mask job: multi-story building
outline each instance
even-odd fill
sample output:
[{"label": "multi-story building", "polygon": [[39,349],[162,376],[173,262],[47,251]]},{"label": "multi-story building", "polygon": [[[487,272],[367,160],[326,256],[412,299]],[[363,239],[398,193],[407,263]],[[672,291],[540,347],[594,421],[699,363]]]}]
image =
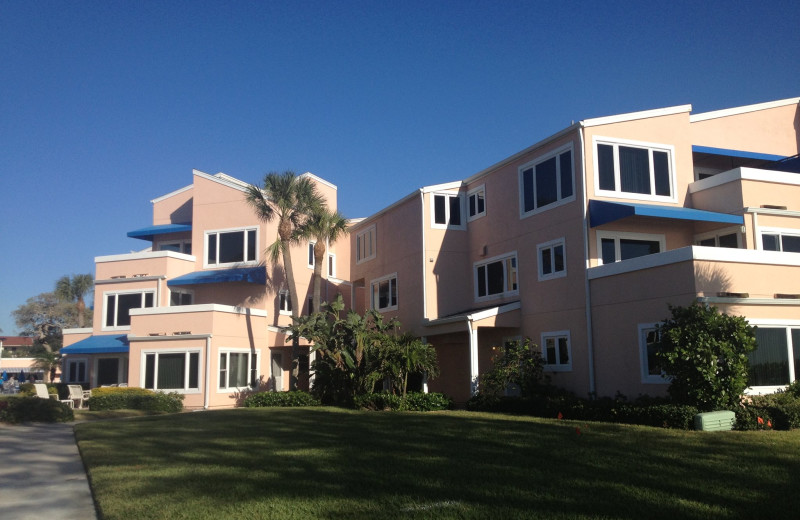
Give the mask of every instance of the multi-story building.
[{"label": "multi-story building", "polygon": [[[352,221],[349,239],[330,245],[326,287],[328,299],[338,291],[356,311],[372,308],[399,319],[404,329],[424,338],[437,349],[442,375],[427,386],[465,402],[478,386],[478,375],[490,366],[493,352],[510,340],[529,337],[540,347],[551,382],[582,395],[663,395],[667,385],[653,356],[654,325],[669,316],[668,305],[686,305],[697,299],[746,318],[757,327],[758,350],[751,356],[751,392],[774,391],[800,376],[800,98],[796,98],[694,115],[687,105],[580,121],[512,156],[463,180],[421,188],[368,218]],[[239,389],[252,378],[262,378],[278,389],[287,389],[289,350],[281,327],[287,324],[282,270],[262,262],[264,245],[274,239],[276,225],[259,222],[244,201],[243,183],[222,174],[213,176],[195,171],[192,185],[155,200],[153,226],[128,234],[152,242],[152,251],[97,258],[94,327],[65,335],[65,378],[97,385],[125,382],[133,386],[184,391],[187,407],[231,406]],[[292,255],[301,294],[309,294],[311,258],[300,245]],[[312,176],[334,209],[337,188]]]},{"label": "multi-story building", "polygon": [[540,346],[551,382],[582,395],[663,394],[667,385],[653,356],[653,325],[669,317],[668,305],[686,305],[697,299],[746,318],[758,327],[759,350],[752,356],[751,391],[770,391],[800,377],[800,179],[797,156],[800,145],[800,98],[692,115],[690,105],[583,120],[462,181],[421,188],[351,228],[352,280],[359,310],[370,306],[399,319],[408,331],[423,337],[437,349],[442,375],[428,386],[464,402],[476,388],[479,374],[489,367],[493,351],[509,340],[529,337]]},{"label": "multi-story building", "polygon": [[[127,233],[152,245],[143,252],[96,257],[94,320],[91,328],[65,330],[64,339],[63,381],[88,383],[91,387],[120,384],[158,390],[178,391],[185,394],[184,405],[189,408],[208,408],[233,406],[241,390],[255,383],[279,390],[288,390],[292,348],[283,328],[291,323],[291,302],[282,266],[265,262],[264,249],[277,238],[277,221],[263,223],[245,200],[245,183],[224,174],[211,175],[195,170],[192,184],[153,200],[153,225]],[[328,245],[327,263],[323,268],[323,297],[331,298],[340,290],[349,298],[352,289],[342,279],[349,279],[349,250],[347,241]],[[295,280],[306,314],[311,303],[314,241],[293,246],[291,254]],[[306,172],[332,211],[337,207],[337,187]]]}]

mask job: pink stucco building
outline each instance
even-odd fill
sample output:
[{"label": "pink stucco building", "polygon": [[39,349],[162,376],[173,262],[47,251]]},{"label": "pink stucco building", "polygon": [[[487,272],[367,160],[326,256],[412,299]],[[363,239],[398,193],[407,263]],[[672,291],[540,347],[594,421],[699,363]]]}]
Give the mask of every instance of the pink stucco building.
[{"label": "pink stucco building", "polygon": [[[759,350],[752,356],[751,392],[775,391],[800,376],[800,98],[795,98],[694,115],[687,105],[580,121],[464,180],[421,188],[368,218],[352,221],[349,238],[330,245],[326,288],[329,299],[337,292],[358,312],[371,307],[400,320],[404,329],[425,338],[438,352],[442,375],[428,383],[428,390],[445,392],[459,402],[467,401],[490,362],[492,350],[515,338],[529,337],[540,346],[552,382],[582,395],[662,395],[667,387],[652,356],[653,324],[668,317],[668,305],[686,305],[696,299],[748,318],[758,329]],[[290,322],[281,314],[283,281],[280,269],[260,267],[264,246],[276,236],[274,226],[259,222],[244,201],[242,182],[222,174],[210,175],[195,171],[192,185],[154,200],[154,226],[130,234],[151,241],[153,251],[97,258],[94,327],[65,334],[65,377],[97,385],[113,382],[185,392],[188,407],[230,406],[238,387],[230,383],[233,372],[247,371],[281,389],[287,387],[290,354],[280,327]],[[304,244],[293,253],[301,294],[310,294],[311,269]],[[312,175],[332,207],[336,206],[336,187]],[[223,259],[223,243],[238,256]]]}]

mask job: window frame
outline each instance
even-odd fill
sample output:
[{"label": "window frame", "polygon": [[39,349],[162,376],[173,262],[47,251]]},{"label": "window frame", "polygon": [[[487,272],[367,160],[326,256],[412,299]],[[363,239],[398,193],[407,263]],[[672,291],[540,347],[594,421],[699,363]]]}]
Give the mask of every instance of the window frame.
[{"label": "window frame", "polygon": [[[357,265],[375,258],[377,250],[377,240],[376,225],[372,223],[372,225],[357,233],[355,243],[356,249],[355,256]],[[368,252],[366,247],[367,243],[365,237],[369,237],[369,243],[370,247]],[[364,247],[362,249],[362,243]]]},{"label": "window frame", "polygon": [[290,293],[288,289],[283,289],[278,292],[278,304],[279,314],[281,315],[292,316],[292,307],[291,297]]},{"label": "window frame", "polygon": [[748,320],[749,324],[757,328],[770,329],[783,329],[787,337],[787,349],[786,353],[789,367],[789,383],[781,385],[772,385],[750,386],[745,390],[745,394],[761,394],[774,393],[784,389],[793,382],[800,379],[800,375],[794,365],[796,349],[800,349],[800,344],[794,345],[791,332],[794,329],[800,329],[800,320],[768,319],[752,319]]},{"label": "window frame", "polygon": [[[243,386],[230,386],[230,354],[247,354],[247,366],[246,371],[249,381],[259,381],[260,360],[261,356],[260,348],[255,350],[238,348],[229,348],[220,348],[218,352],[217,363],[217,393],[233,393],[251,388],[250,384]],[[221,385],[222,371],[225,370],[225,386]],[[226,355],[225,369],[223,368],[220,357]],[[252,360],[255,356],[255,362]]]},{"label": "window frame", "polygon": [[[135,290],[109,291],[103,293],[102,327],[101,331],[130,330],[131,325],[118,325],[119,319],[118,310],[119,312],[119,295],[141,294],[142,306],[133,308],[157,308],[158,304],[156,297],[156,289],[137,289]],[[113,325],[108,325],[109,297],[115,297],[114,310],[115,317]],[[153,301],[152,307],[146,307],[144,299],[146,294],[152,295]]]},{"label": "window frame", "polygon": [[638,340],[640,364],[640,371],[641,383],[646,384],[669,384],[669,376],[664,377],[666,373],[662,370],[661,374],[658,375],[650,374],[649,367],[649,362],[647,348],[647,336],[651,331],[655,331],[660,322],[652,322],[650,323],[641,323],[637,325]]},{"label": "window frame", "polygon": [[[395,272],[370,281],[370,308],[379,312],[387,312],[397,310],[399,305],[399,289],[397,281],[397,273]],[[378,285],[378,291],[380,291],[380,284],[387,281],[389,282],[389,304],[385,307],[379,307],[379,296],[376,298],[375,290]],[[394,294],[395,300],[394,304],[391,303],[392,287],[392,280],[394,283]]]},{"label": "window frame", "polygon": [[[521,219],[550,210],[576,200],[575,171],[575,156],[573,143],[571,142],[549,151],[522,165],[518,169],[519,214]],[[536,200],[536,166],[544,163],[556,157],[556,201],[537,207]],[[571,195],[564,197],[563,192],[560,156],[569,152],[571,169],[569,176],[572,187]],[[531,170],[531,181],[533,185],[533,209],[525,211],[525,174],[526,170]]]},{"label": "window frame", "polygon": [[[179,289],[169,288],[169,298],[168,303],[169,307],[177,307],[190,305],[194,305],[194,298],[195,294],[194,290],[188,289]],[[181,303],[177,305],[173,305],[172,298],[174,294],[179,294],[183,296],[190,296],[190,303]]]},{"label": "window frame", "polygon": [[328,253],[327,257],[328,263],[327,261],[328,276],[334,278],[336,277],[336,257],[335,253]]},{"label": "window frame", "polygon": [[[758,234],[757,245],[759,250],[775,252],[785,252],[783,246],[783,236],[797,237],[800,238],[800,229],[767,227],[758,228]],[[776,250],[764,249],[763,238],[764,235],[777,235],[780,249]]]},{"label": "window frame", "polygon": [[624,239],[628,240],[655,241],[659,242],[660,253],[666,252],[666,236],[663,234],[654,234],[631,232],[605,231],[596,231],[596,235],[597,259],[598,265],[608,265],[603,263],[602,252],[602,239],[614,239],[615,243],[615,263],[622,261],[621,256],[620,240]]},{"label": "window frame", "polygon": [[[473,263],[473,278],[474,290],[473,292],[476,302],[498,299],[518,295],[519,293],[519,263],[517,251],[513,251],[508,253]],[[486,267],[497,262],[501,263],[503,270],[503,284],[504,290],[499,293],[488,293],[489,281],[489,277],[488,268],[485,272],[485,285],[487,292],[483,297],[479,293],[479,271],[481,267]],[[513,268],[516,288],[508,289],[510,283],[509,274],[507,271],[507,260],[513,260],[516,265]]]},{"label": "window frame", "polygon": [[[666,144],[649,142],[608,137],[594,136],[592,142],[594,177],[594,189],[596,195],[639,200],[667,202],[677,202],[677,186],[675,162],[675,146]],[[631,148],[646,149],[648,153],[650,194],[621,191],[619,152],[620,146]],[[600,167],[598,145],[608,145],[613,147],[614,177],[615,190],[600,189]],[[670,192],[669,196],[655,194],[656,187],[653,151],[667,152],[668,166],[668,173]]]},{"label": "window frame", "polygon": [[[440,229],[465,230],[467,221],[463,194],[459,192],[438,191],[429,193],[430,203],[430,224],[432,229]],[[436,223],[436,214],[435,203],[437,197],[445,197],[445,202],[444,206],[445,214],[445,224]],[[451,224],[451,199],[457,199],[460,213],[460,224]]]},{"label": "window frame", "polygon": [[[66,370],[62,370],[62,378],[66,377],[66,383],[85,383],[89,381],[88,366],[88,358],[75,358],[67,357],[66,362]],[[77,377],[72,379],[72,365],[77,366],[83,365],[83,378]],[[80,369],[76,368],[75,373],[76,376],[80,376]]]},{"label": "window frame", "polygon": [[[572,371],[572,360],[573,358],[571,350],[571,335],[569,330],[563,330],[559,331],[550,331],[541,333],[541,346],[543,365],[542,370],[552,372],[568,372]],[[557,359],[557,364],[551,364],[547,363],[546,343],[548,339],[556,339],[556,347],[555,351]],[[560,363],[560,351],[558,347],[558,339],[566,338],[568,363]]]},{"label": "window frame", "polygon": [[[467,222],[471,222],[485,216],[486,214],[486,193],[485,184],[473,188],[467,192],[466,201]],[[483,206],[483,210],[478,212],[478,194],[482,194]],[[475,214],[471,214],[471,199],[475,196],[475,204],[476,210]]]},{"label": "window frame", "polygon": [[737,245],[737,249],[742,249],[742,234],[738,226],[698,234],[694,236],[693,245],[702,246],[700,242],[714,239],[714,246],[707,245],[702,247],[723,247],[719,245],[720,241],[720,237],[732,235],[736,235]]},{"label": "window frame", "polygon": [[313,269],[315,266],[315,255],[314,250],[316,242],[317,241],[309,241],[308,244],[308,268]]},{"label": "window frame", "polygon": [[[544,281],[568,276],[567,275],[567,256],[564,236],[559,238],[537,245],[538,281]],[[563,265],[563,269],[559,271],[555,269],[555,263],[551,260],[553,267],[553,271],[550,273],[544,273],[543,269],[544,265],[542,254],[544,250],[551,250],[551,259],[555,259],[555,248],[560,246],[562,247]]]},{"label": "window frame", "polygon": [[[141,355],[140,387],[156,391],[174,392],[182,394],[200,394],[204,386],[202,366],[203,362],[201,354],[202,348],[186,348],[184,349],[172,349],[166,350],[154,349],[142,350]],[[158,378],[159,358],[163,355],[173,355],[177,354],[184,354],[184,388],[158,388]],[[147,368],[147,356],[154,355],[154,365],[153,388],[146,388]],[[197,354],[197,388],[193,388],[189,386],[191,377],[190,371],[191,365],[191,354]]]},{"label": "window frame", "polygon": [[[192,243],[191,239],[186,239],[182,240],[166,240],[162,242],[160,241],[155,244],[158,247],[154,250],[161,251],[169,251],[188,255],[192,255],[191,247]],[[175,251],[171,249],[162,249],[163,247],[169,245],[177,245],[179,251]],[[189,251],[186,250],[188,246]]]},{"label": "window frame", "polygon": [[[204,233],[203,264],[204,268],[212,268],[233,267],[249,265],[257,265],[259,261],[260,241],[259,226],[246,226],[241,227],[211,230],[206,230]],[[240,231],[243,235],[242,240],[242,255],[245,260],[238,262],[227,262],[223,263],[219,262],[220,254],[220,234],[239,233]],[[209,264],[209,238],[212,234],[216,236],[216,262]],[[255,242],[253,256],[253,260],[248,260],[250,253],[248,246],[248,231],[255,231]]]}]

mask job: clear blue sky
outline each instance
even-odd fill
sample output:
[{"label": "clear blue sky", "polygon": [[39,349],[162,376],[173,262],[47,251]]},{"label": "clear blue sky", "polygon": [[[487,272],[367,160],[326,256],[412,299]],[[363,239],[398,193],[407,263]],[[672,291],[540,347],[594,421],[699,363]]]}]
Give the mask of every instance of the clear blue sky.
[{"label": "clear blue sky", "polygon": [[6,335],[17,332],[10,313],[30,296],[51,290],[58,276],[94,271],[93,257],[140,249],[148,244],[125,237],[128,231],[151,224],[151,199],[191,183],[192,167],[210,173],[223,172],[256,184],[267,171],[310,171],[339,186],[340,208],[349,218],[367,216],[421,186],[462,179],[581,119],[689,103],[698,112],[800,96],[800,2],[704,1],[689,2],[381,1],[208,2],[196,1],[58,1],[0,0],[0,326]]}]

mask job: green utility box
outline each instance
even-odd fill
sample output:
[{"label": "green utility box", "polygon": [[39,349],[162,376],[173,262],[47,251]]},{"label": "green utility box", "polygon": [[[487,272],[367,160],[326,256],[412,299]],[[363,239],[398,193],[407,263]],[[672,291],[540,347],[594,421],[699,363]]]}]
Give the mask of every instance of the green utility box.
[{"label": "green utility box", "polygon": [[732,411],[714,411],[697,414],[694,418],[694,429],[701,431],[725,431],[732,430],[735,420],[735,413]]}]

